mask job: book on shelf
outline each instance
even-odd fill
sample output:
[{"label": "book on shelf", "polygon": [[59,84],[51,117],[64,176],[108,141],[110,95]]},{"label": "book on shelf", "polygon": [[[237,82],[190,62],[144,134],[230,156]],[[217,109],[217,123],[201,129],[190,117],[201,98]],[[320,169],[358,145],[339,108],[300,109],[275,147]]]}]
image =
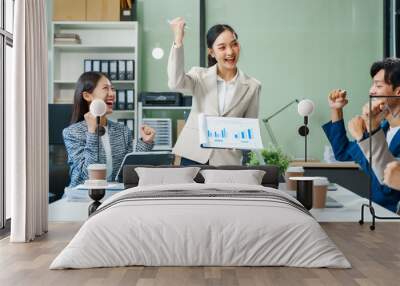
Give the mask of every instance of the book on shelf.
[{"label": "book on shelf", "polygon": [[68,39],[58,38],[54,40],[54,44],[70,44],[72,45],[77,44],[81,44],[81,41],[76,39]]},{"label": "book on shelf", "polygon": [[69,38],[80,39],[80,36],[78,34],[72,33],[55,33],[54,36],[54,38]]},{"label": "book on shelf", "polygon": [[81,44],[81,40],[79,35],[78,34],[70,33],[55,33],[54,36],[54,43],[57,44]]}]

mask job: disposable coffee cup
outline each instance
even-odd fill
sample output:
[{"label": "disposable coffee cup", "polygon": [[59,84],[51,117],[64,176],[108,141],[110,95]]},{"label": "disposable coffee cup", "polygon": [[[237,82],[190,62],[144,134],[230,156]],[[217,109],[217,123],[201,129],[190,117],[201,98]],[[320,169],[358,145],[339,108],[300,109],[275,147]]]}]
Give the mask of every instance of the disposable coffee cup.
[{"label": "disposable coffee cup", "polygon": [[313,206],[313,184],[315,177],[309,177],[301,176],[299,177],[290,177],[289,179],[297,182],[296,199],[308,210],[310,210]]},{"label": "disposable coffee cup", "polygon": [[87,167],[88,172],[89,180],[106,180],[106,170],[107,172],[106,165],[104,164],[92,164]]},{"label": "disposable coffee cup", "polygon": [[314,179],[313,188],[313,208],[325,208],[326,203],[326,199],[329,182],[327,178],[325,177],[318,177]]},{"label": "disposable coffee cup", "polygon": [[300,177],[304,176],[304,168],[302,167],[289,167],[286,172],[285,174],[286,188],[288,190],[296,190],[297,188],[297,183],[295,180],[291,180],[288,178],[293,177]]}]

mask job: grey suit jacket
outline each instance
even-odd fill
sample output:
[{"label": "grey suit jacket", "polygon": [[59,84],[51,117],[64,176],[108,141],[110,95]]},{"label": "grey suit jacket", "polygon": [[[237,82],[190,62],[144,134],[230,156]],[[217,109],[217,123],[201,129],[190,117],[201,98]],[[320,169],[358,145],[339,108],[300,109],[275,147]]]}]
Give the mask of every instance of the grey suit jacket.
[{"label": "grey suit jacket", "polygon": [[[102,143],[100,142],[99,163],[97,160],[97,135],[93,133],[89,133],[85,119],[84,120],[71,125],[63,130],[63,137],[68,156],[68,164],[70,168],[70,175],[71,181],[69,186],[74,187],[84,182],[88,177],[87,167],[91,164],[98,163],[106,164],[106,155]],[[149,151],[153,148],[153,144],[144,143],[142,140],[138,140],[134,148],[133,145],[132,133],[127,127],[119,123],[108,120],[107,125],[111,148],[113,170],[112,175],[112,179],[115,177],[125,155],[133,151]]]},{"label": "grey suit jacket", "polygon": [[[384,170],[388,163],[396,160],[396,157],[393,156],[389,149],[383,129],[379,131],[372,135],[372,169],[377,177],[381,184],[383,184]],[[358,143],[361,149],[368,161],[370,160],[370,142],[369,138],[367,138]]]},{"label": "grey suit jacket", "polygon": [[221,114],[219,114],[217,88],[217,70],[216,65],[209,68],[194,67],[186,74],[184,70],[184,53],[183,46],[177,48],[172,46],[168,63],[168,85],[170,89],[183,92],[188,92],[192,94],[193,98],[191,111],[187,121],[173,149],[173,153],[186,158],[202,163],[209,161],[210,165],[241,165],[242,151],[222,149],[206,149],[200,147],[198,124],[198,117],[199,113],[214,116],[253,118],[258,118],[258,114],[261,85],[257,80],[246,75],[240,70],[239,71],[237,88],[232,101],[226,110]]}]

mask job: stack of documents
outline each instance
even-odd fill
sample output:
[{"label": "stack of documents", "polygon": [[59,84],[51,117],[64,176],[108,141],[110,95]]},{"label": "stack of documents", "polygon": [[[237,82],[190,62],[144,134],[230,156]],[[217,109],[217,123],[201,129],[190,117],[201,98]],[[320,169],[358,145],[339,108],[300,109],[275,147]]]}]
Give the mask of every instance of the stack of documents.
[{"label": "stack of documents", "polygon": [[57,44],[81,44],[81,40],[79,35],[78,34],[70,33],[56,33],[54,36],[54,43]]}]

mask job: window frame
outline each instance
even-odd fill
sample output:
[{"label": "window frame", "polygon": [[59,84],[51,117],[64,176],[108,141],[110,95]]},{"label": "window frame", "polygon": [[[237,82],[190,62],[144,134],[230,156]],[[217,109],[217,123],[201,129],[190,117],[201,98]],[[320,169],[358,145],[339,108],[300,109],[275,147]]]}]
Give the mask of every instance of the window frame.
[{"label": "window frame", "polygon": [[[7,220],[6,215],[6,200],[5,177],[5,125],[5,100],[6,84],[5,80],[6,68],[6,59],[8,55],[6,54],[7,46],[13,49],[13,34],[6,30],[6,0],[0,0],[1,10],[0,12],[2,15],[0,23],[0,63],[3,63],[0,67],[0,136],[0,238],[10,232],[10,219]],[[12,0],[13,9],[12,10],[15,14],[14,6],[15,8],[15,0]]]}]

